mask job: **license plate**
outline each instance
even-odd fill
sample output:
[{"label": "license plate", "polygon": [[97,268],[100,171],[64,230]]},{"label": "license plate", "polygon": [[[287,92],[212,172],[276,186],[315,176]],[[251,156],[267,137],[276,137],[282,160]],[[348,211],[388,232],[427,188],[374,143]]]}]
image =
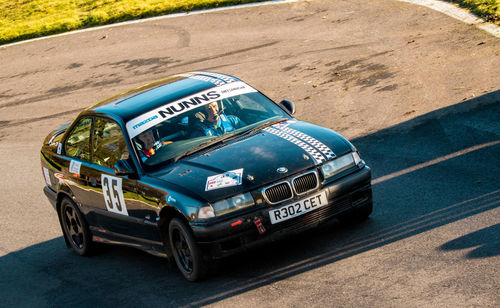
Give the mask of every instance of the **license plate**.
[{"label": "license plate", "polygon": [[327,195],[325,190],[314,195],[311,195],[307,197],[292,203],[269,211],[270,220],[272,224],[278,223],[304,214],[314,210],[328,204]]}]

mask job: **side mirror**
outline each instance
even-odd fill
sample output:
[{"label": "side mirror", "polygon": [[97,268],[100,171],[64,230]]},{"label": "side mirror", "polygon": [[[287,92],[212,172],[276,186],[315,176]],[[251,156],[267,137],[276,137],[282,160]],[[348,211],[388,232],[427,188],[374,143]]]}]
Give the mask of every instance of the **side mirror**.
[{"label": "side mirror", "polygon": [[291,101],[287,99],[284,99],[278,104],[286,110],[288,114],[293,115],[295,112],[295,104]]},{"label": "side mirror", "polygon": [[129,164],[129,161],[124,159],[125,160],[120,160],[116,163],[114,167],[114,171],[116,175],[123,176],[132,175],[136,173],[136,172],[133,167]]}]

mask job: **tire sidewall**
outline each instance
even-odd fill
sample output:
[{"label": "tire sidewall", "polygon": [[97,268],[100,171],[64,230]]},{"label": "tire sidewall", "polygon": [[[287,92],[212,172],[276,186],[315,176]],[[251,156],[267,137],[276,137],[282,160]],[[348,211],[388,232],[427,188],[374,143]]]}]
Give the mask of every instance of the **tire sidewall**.
[{"label": "tire sidewall", "polygon": [[[60,211],[59,213],[60,217],[60,221],[61,225],[64,235],[70,244],[73,250],[79,255],[87,255],[91,252],[92,237],[86,221],[83,215],[73,201],[67,198],[63,198],[61,202]],[[65,220],[64,213],[66,208],[72,208],[79,220],[81,224],[83,235],[83,247],[81,248],[76,245],[72,239],[70,235],[68,230],[69,226],[66,225]]]},{"label": "tire sidewall", "polygon": [[[176,264],[178,268],[185,278],[189,281],[193,282],[202,279],[206,271],[201,252],[195,241],[191,231],[184,222],[177,218],[173,218],[169,224],[169,239],[172,250]],[[182,232],[186,240],[188,246],[190,250],[193,261],[193,267],[191,272],[186,271],[181,263],[180,258],[175,247],[173,239],[173,234],[175,230]]]}]

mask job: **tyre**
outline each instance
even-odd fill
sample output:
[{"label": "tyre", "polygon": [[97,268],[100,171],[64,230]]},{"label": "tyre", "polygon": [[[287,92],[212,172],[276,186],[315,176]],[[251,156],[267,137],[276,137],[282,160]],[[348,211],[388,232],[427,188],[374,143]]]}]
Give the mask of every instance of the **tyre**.
[{"label": "tyre", "polygon": [[64,235],[75,252],[80,255],[88,255],[92,250],[92,236],[84,217],[78,209],[74,202],[67,198],[65,198],[61,201],[60,212],[60,219]]},{"label": "tyre", "polygon": [[205,276],[207,269],[201,252],[195,241],[191,230],[183,221],[178,218],[173,218],[169,225],[169,239],[175,261],[180,271],[187,280],[193,282],[201,279]]},{"label": "tyre", "polygon": [[372,212],[373,210],[373,204],[374,203],[370,202],[362,206],[356,208],[344,214],[339,217],[341,221],[349,223],[358,223],[362,222],[367,219]]}]

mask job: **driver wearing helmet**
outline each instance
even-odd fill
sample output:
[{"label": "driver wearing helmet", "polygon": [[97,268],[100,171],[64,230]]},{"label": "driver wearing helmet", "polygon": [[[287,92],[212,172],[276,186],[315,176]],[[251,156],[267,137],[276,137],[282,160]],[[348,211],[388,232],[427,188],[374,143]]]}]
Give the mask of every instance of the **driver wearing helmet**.
[{"label": "driver wearing helmet", "polygon": [[162,141],[160,140],[156,141],[152,130],[141,133],[137,137],[140,142],[138,147],[139,149],[139,154],[143,162],[154,155],[155,155],[158,149],[167,144],[172,143],[172,141]]},{"label": "driver wearing helmet", "polygon": [[194,137],[203,136],[218,136],[242,127],[247,125],[236,116],[232,115],[226,115],[220,111],[219,106],[217,101],[215,101],[205,106],[206,117],[201,121],[197,124],[196,130],[193,134]]}]

